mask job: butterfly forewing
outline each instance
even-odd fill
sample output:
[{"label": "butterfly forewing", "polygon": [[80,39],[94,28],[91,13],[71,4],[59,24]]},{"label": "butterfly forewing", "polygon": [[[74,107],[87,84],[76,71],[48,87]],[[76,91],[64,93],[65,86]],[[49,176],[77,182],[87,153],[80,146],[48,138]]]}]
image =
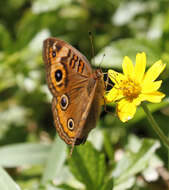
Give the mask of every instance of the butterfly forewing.
[{"label": "butterfly forewing", "polygon": [[72,78],[73,75],[77,75],[81,76],[80,80],[85,81],[84,80],[92,75],[92,70],[90,65],[85,57],[77,50],[70,45],[63,41],[59,40],[56,38],[48,38],[48,39],[44,41],[43,52],[43,58],[46,65],[47,73],[47,79],[48,85],[53,95],[56,95],[62,91],[63,91],[67,90],[68,86],[67,87],[68,81],[71,77],[71,83],[75,84]]}]

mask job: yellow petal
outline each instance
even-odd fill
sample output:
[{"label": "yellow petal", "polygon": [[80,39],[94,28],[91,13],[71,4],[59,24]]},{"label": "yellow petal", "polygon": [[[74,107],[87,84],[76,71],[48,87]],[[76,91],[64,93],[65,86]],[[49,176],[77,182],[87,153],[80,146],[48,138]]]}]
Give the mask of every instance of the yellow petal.
[{"label": "yellow petal", "polygon": [[129,57],[125,56],[123,60],[122,66],[124,75],[128,78],[129,78],[133,79],[134,73],[134,69],[131,59]]},{"label": "yellow petal", "polygon": [[158,81],[152,82],[143,83],[142,89],[142,93],[148,93],[156,91],[160,88],[162,81],[162,80]]},{"label": "yellow petal", "polygon": [[126,77],[124,75],[113,70],[108,70],[108,76],[112,81],[114,83],[117,85],[119,85],[121,82],[122,81],[126,79]]},{"label": "yellow petal", "polygon": [[144,81],[143,82],[144,84],[150,82],[151,82],[157,79],[157,78],[164,69],[166,65],[162,63],[162,61],[160,60],[156,62],[150,67],[145,75]]},{"label": "yellow petal", "polygon": [[133,100],[133,104],[137,106],[139,106],[142,100],[142,98],[143,97],[139,96],[137,98]]},{"label": "yellow petal", "polygon": [[122,99],[122,100],[118,102],[116,110],[119,117],[122,122],[125,122],[131,119],[131,117],[132,119],[136,111],[136,105],[131,102],[127,101],[126,99]]},{"label": "yellow petal", "polygon": [[143,51],[143,53],[139,53],[136,55],[136,59],[135,72],[134,71],[135,75],[135,79],[139,82],[141,82],[143,78],[146,66],[146,55]]},{"label": "yellow petal", "polygon": [[116,87],[115,85],[105,96],[105,98],[107,102],[111,102],[121,99],[123,96],[122,91],[117,88]]},{"label": "yellow petal", "polygon": [[143,94],[140,96],[142,96],[142,100],[143,99],[150,102],[154,103],[158,103],[161,102],[162,98],[166,97],[164,96],[166,95],[158,91],[155,92]]}]

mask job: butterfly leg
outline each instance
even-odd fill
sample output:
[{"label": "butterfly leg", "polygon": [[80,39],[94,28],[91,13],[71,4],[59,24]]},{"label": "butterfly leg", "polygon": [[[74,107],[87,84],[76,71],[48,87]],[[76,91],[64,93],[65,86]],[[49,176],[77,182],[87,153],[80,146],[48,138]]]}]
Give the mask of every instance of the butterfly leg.
[{"label": "butterfly leg", "polygon": [[[106,101],[104,94],[103,96],[104,106],[104,110],[105,112],[110,114],[114,116],[115,114],[107,110]],[[107,87],[109,85],[113,87],[114,85],[109,83],[109,81],[108,83],[109,78],[107,74],[106,81],[103,83],[105,84],[104,86],[105,88],[104,90],[106,93]],[[104,73],[102,74],[106,74],[108,73]]]}]

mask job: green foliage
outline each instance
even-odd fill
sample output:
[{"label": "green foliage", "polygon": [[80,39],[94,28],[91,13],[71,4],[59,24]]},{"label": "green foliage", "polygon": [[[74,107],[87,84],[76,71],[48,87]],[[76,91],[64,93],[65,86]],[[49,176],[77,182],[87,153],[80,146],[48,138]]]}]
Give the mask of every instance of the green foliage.
[{"label": "green foliage", "polygon": [[[51,97],[45,81],[45,68],[42,59],[42,46],[43,40],[50,36],[61,38],[74,46],[91,60],[92,54],[88,31],[92,32],[94,37],[95,55],[91,62],[94,67],[102,67],[106,72],[108,68],[120,70],[123,57],[127,55],[131,57],[134,63],[136,53],[144,51],[147,55],[148,67],[161,58],[167,66],[160,78],[163,82],[160,90],[166,94],[166,98],[159,104],[149,104],[148,106],[165,134],[169,134],[168,122],[169,122],[168,100],[169,90],[169,21],[168,0],[155,1],[151,0],[147,1],[142,0],[138,1],[96,0],[77,1],[73,0],[8,0],[0,2],[0,146],[0,189],[5,190],[25,189],[30,190],[34,189],[45,190],[94,190],[124,190],[128,189],[135,190],[152,190],[155,183],[156,189],[167,189],[165,181],[156,168],[163,167],[168,173],[168,151],[163,145],[159,146],[158,137],[150,127],[141,108],[138,108],[135,117],[126,124],[120,122],[116,116],[103,112],[96,128],[89,134],[88,141],[83,145],[75,147],[71,158],[65,143],[56,135],[51,110]],[[114,113],[114,105],[108,105],[108,110]]]},{"label": "green foliage", "polygon": [[[133,154],[133,152],[130,152],[123,157],[124,158],[120,160],[115,169],[113,172],[113,176],[116,178],[115,183],[116,186],[120,186],[127,180],[131,178],[134,178],[136,174],[144,170],[148,165],[154,152],[159,146],[159,142],[154,142],[156,141],[144,139],[136,149],[136,146]],[[135,140],[134,138],[134,142],[135,144]],[[130,141],[132,140],[131,138]],[[117,188],[118,190],[118,187]]]},{"label": "green foliage", "polygon": [[91,144],[87,143],[86,144],[86,145],[75,149],[73,153],[72,157],[70,160],[70,169],[74,175],[80,182],[84,183],[87,189],[98,189],[102,187],[104,181],[105,173],[105,158],[103,154],[99,154],[97,151],[92,148]]},{"label": "green foliage", "polygon": [[4,171],[0,166],[0,188],[4,190],[18,190],[19,188],[19,187],[11,178],[6,172],[7,171]]},{"label": "green foliage", "polygon": [[32,165],[38,164],[42,164],[46,161],[48,153],[49,153],[50,149],[50,145],[37,144],[33,143],[23,143],[21,144],[15,144],[3,146],[0,150],[1,159],[0,160],[0,165],[6,167],[6,168],[22,166],[31,164]]},{"label": "green foliage", "polygon": [[66,158],[66,144],[57,136],[53,144],[53,145],[52,149],[48,158],[46,167],[42,177],[42,184],[44,184],[48,181],[52,180],[57,177],[59,176],[61,171]]}]

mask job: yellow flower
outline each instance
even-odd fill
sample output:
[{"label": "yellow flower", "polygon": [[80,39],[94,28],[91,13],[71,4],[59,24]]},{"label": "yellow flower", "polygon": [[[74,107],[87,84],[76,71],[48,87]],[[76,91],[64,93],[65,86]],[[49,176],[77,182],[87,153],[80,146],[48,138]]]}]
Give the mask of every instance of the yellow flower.
[{"label": "yellow flower", "polygon": [[113,70],[108,70],[108,75],[114,84],[114,87],[107,93],[105,97],[107,102],[117,102],[117,105],[116,110],[119,117],[121,121],[125,122],[132,118],[134,115],[136,111],[137,106],[143,101],[147,101],[155,103],[157,103],[161,101],[161,99],[166,95],[156,90],[160,88],[162,82],[161,80],[157,81],[155,81],[160,74],[164,69],[166,65],[161,62],[163,61],[160,60],[156,62],[150,67],[146,73],[145,74],[146,62],[146,55],[143,51],[143,53],[138,53],[136,56],[136,61],[135,68],[132,63],[132,62],[129,57],[125,56],[123,60],[122,66],[124,75]]}]

